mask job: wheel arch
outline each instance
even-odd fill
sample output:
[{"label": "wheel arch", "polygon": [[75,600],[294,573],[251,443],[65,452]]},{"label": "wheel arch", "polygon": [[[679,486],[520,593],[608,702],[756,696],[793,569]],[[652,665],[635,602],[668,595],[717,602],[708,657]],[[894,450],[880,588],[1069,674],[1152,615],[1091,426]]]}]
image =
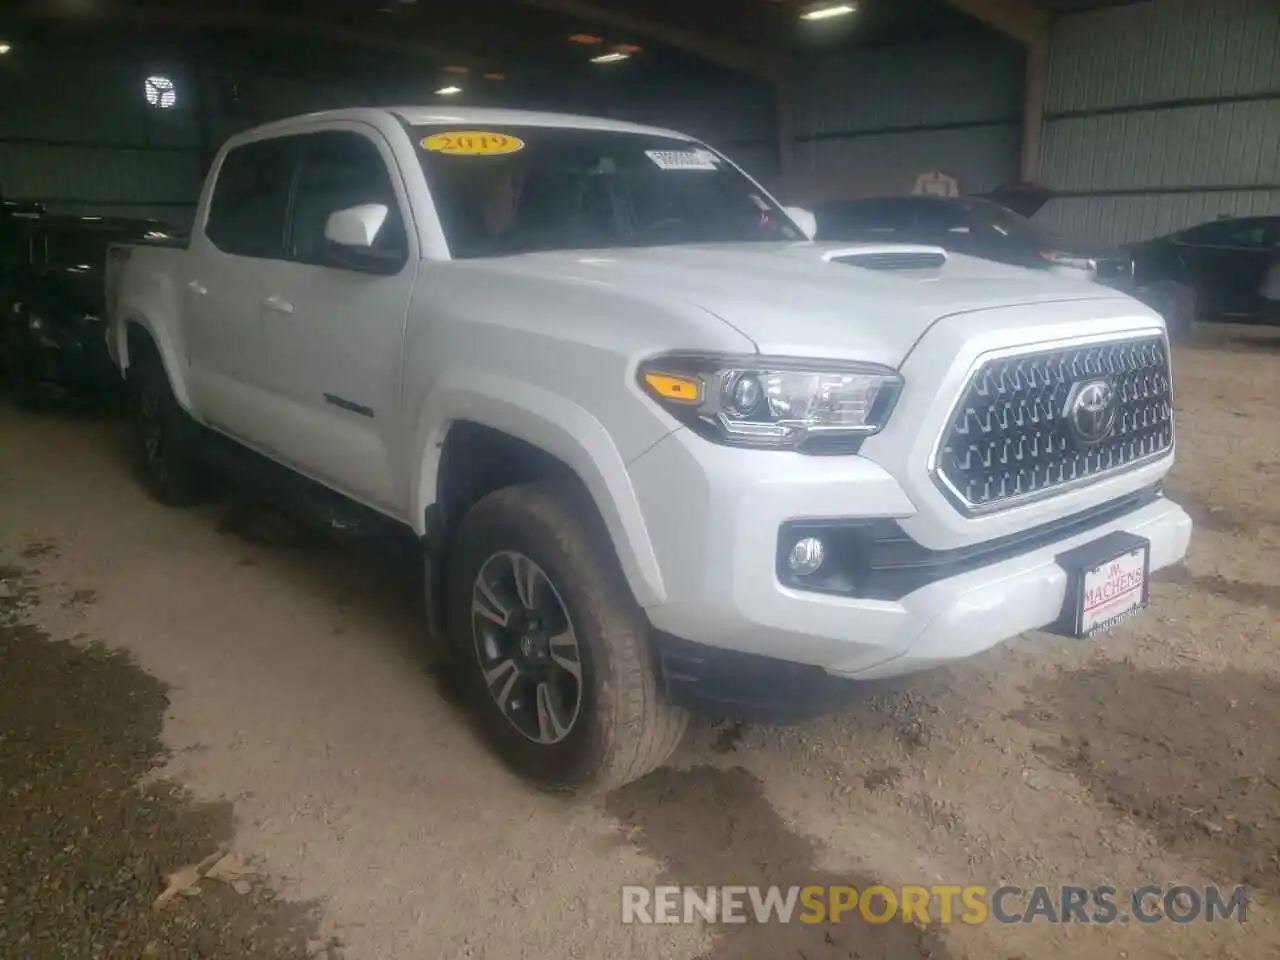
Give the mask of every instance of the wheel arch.
[{"label": "wheel arch", "polygon": [[160,361],[175,397],[184,410],[190,411],[190,403],[185,380],[181,375],[175,347],[162,332],[163,328],[138,315],[122,318],[117,327],[117,340],[116,347],[121,373],[127,380],[130,366],[139,359],[143,351],[152,350]]},{"label": "wheel arch", "polygon": [[[450,485],[458,482],[458,464],[473,466],[476,448],[507,453],[516,462],[507,464],[513,482],[526,482],[558,476],[581,484],[600,518],[631,590],[640,606],[657,605],[665,600],[665,589],[655,553],[623,457],[603,425],[586,409],[560,396],[525,384],[484,382],[487,378],[477,373],[468,389],[447,387],[433,392],[425,407],[431,412],[420,419],[418,432],[420,456],[411,483],[411,508],[417,532],[431,540],[460,519],[456,514],[473,503],[476,496],[510,485],[500,469],[461,497]],[[490,387],[482,393],[474,389],[477,384]]]}]

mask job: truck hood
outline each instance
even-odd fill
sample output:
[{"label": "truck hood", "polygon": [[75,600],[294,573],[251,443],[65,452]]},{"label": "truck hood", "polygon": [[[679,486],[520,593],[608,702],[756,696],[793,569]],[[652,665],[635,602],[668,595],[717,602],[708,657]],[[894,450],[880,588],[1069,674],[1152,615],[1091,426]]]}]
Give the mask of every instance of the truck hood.
[{"label": "truck hood", "polygon": [[750,339],[761,353],[863,360],[897,367],[921,335],[935,322],[948,315],[1034,303],[1114,299],[1120,295],[1106,287],[942,251],[936,247],[896,244],[803,243],[787,244],[689,245],[523,254],[487,262],[501,271],[614,287],[625,294],[653,299],[674,299],[703,308]]}]

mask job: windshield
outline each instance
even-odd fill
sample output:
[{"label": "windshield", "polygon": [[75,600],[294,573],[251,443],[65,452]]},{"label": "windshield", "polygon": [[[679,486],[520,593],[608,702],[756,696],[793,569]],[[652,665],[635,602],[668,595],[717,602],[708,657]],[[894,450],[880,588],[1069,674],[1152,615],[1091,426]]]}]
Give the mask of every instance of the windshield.
[{"label": "windshield", "polygon": [[964,207],[974,214],[976,219],[1003,237],[1033,245],[1040,245],[1060,239],[1055,234],[1032,221],[993,201],[973,199],[966,199],[961,202]]},{"label": "windshield", "polygon": [[419,155],[452,255],[459,259],[538,251],[718,242],[804,240],[784,212],[762,190],[720,156],[695,143],[679,139],[612,131],[534,127],[509,127],[462,130],[438,126],[415,127]]}]

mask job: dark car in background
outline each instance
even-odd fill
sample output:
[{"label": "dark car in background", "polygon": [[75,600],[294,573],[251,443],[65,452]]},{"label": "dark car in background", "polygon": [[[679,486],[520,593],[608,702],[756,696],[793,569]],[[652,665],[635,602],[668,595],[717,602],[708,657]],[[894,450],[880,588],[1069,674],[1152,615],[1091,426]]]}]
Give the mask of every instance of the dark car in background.
[{"label": "dark car in background", "polygon": [[118,382],[106,352],[103,319],[105,310],[104,273],[107,244],[119,241],[140,242],[168,239],[174,232],[166,225],[154,220],[92,217],[48,216],[38,210],[7,205],[0,215],[0,367],[18,404],[30,406],[53,391],[96,394],[108,393]]},{"label": "dark car in background", "polygon": [[1221,218],[1131,246],[1140,297],[1164,315],[1171,328],[1186,329],[1193,320],[1256,323],[1280,323],[1280,216]]},{"label": "dark car in background", "polygon": [[904,242],[930,244],[952,251],[1019,266],[1074,275],[1127,289],[1132,279],[1131,257],[1119,249],[1079,243],[1059,236],[992,200],[976,197],[902,196],[839,201],[819,205],[815,210],[819,240]]}]

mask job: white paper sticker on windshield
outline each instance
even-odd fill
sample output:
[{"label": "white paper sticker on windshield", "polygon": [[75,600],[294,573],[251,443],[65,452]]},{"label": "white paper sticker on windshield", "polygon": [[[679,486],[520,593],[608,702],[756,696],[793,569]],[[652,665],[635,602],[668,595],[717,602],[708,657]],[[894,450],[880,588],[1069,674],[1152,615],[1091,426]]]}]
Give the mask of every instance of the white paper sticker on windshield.
[{"label": "white paper sticker on windshield", "polygon": [[713,171],[717,169],[715,156],[708,151],[699,149],[686,151],[666,150],[645,150],[646,155],[660,168],[664,170],[709,170]]}]

